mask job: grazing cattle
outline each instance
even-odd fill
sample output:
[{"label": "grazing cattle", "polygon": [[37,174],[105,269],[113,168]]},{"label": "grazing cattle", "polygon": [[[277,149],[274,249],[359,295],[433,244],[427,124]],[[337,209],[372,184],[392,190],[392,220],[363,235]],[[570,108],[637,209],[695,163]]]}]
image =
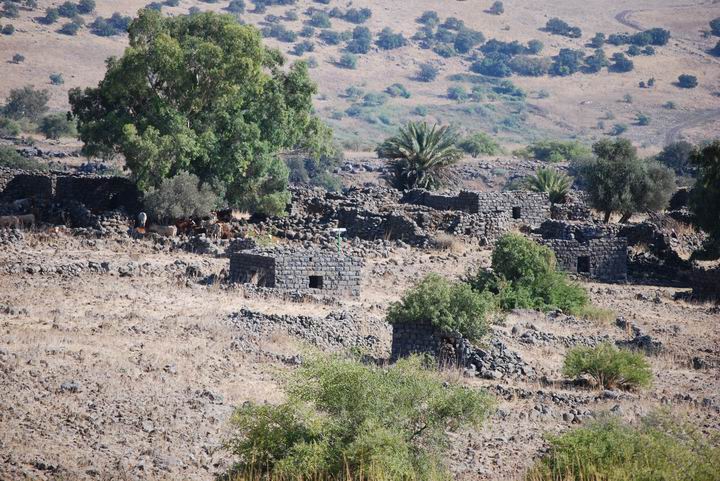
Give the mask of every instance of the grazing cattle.
[{"label": "grazing cattle", "polygon": [[195,222],[191,219],[185,219],[176,222],[175,225],[179,234],[192,234],[196,226]]},{"label": "grazing cattle", "polygon": [[17,216],[0,216],[0,227],[18,227],[19,225],[19,221]]},{"label": "grazing cattle", "polygon": [[35,225],[35,218],[34,214],[25,214],[27,215],[23,215],[17,216],[18,222],[20,226],[27,227],[27,226],[34,227]]},{"label": "grazing cattle", "polygon": [[175,237],[177,234],[177,227],[173,225],[169,226],[166,226],[151,224],[149,228],[149,232],[153,232],[165,237]]}]

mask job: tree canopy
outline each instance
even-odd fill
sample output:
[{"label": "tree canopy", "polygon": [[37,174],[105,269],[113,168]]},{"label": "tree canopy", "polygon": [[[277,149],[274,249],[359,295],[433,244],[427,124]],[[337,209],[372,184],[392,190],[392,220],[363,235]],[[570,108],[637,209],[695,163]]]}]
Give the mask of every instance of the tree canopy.
[{"label": "tree canopy", "polygon": [[716,254],[720,254],[720,140],[716,140],[703,148],[695,151],[692,156],[692,162],[698,169],[698,176],[697,181],[691,192],[690,207],[695,215],[697,225],[710,235],[709,243],[714,249]]},{"label": "tree canopy", "polygon": [[278,154],[283,151],[305,149],[319,155],[330,149],[330,131],[312,112],[312,97],[317,87],[309,77],[306,66],[302,61],[283,70],[284,58],[278,51],[264,47],[259,33],[255,28],[238,24],[232,16],[209,13],[163,18],[157,11],[142,10],[129,28],[129,46],[121,58],[109,58],[105,77],[96,88],[70,90],[70,102],[86,155],[107,156],[122,154],[140,189],[144,191],[160,185],[163,180],[184,171],[197,175],[201,182],[222,186],[229,205],[265,213],[280,213],[290,198],[287,189],[288,170]]},{"label": "tree canopy", "polygon": [[637,151],[628,139],[609,140],[605,139],[593,145],[593,150],[597,158],[587,161],[581,161],[578,167],[580,178],[588,192],[591,205],[605,214],[606,223],[614,211],[622,214],[622,222],[627,221],[634,212],[663,209],[667,204],[675,186],[674,175],[671,170],[651,160],[637,158]]}]

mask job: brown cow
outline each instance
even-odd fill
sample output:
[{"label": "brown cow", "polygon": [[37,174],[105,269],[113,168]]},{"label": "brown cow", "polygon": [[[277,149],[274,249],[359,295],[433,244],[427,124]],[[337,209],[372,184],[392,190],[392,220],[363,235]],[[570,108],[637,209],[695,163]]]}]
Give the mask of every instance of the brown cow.
[{"label": "brown cow", "polygon": [[165,237],[175,237],[177,234],[177,227],[173,225],[167,226],[151,224],[148,229],[149,232],[153,232]]},{"label": "brown cow", "polygon": [[17,216],[0,216],[0,227],[16,227],[16,229],[19,225],[19,220]]}]

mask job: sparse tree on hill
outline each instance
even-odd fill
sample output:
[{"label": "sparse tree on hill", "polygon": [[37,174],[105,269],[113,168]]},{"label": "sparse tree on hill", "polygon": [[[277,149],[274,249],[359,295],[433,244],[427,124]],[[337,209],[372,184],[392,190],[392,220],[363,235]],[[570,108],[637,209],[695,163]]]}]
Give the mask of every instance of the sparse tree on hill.
[{"label": "sparse tree on hill", "polygon": [[50,93],[46,90],[37,90],[30,86],[26,86],[21,88],[11,90],[2,111],[3,115],[15,120],[26,119],[33,121],[37,121],[48,109],[48,102],[50,98]]},{"label": "sparse tree on hill", "polygon": [[695,88],[698,84],[698,80],[696,76],[691,75],[687,74],[683,74],[678,77],[678,86],[682,88],[689,89]]},{"label": "sparse tree on hill", "polygon": [[418,79],[424,82],[432,82],[437,78],[439,71],[436,67],[429,63],[421,64],[420,69],[418,73]]},{"label": "sparse tree on hill", "polygon": [[435,189],[444,184],[448,178],[448,167],[454,164],[462,158],[462,151],[456,147],[457,141],[457,136],[449,127],[436,125],[430,126],[424,122],[409,122],[406,126],[401,128],[398,134],[387,139],[377,147],[376,152],[380,158],[389,159],[393,174],[391,181],[394,186],[399,189],[410,189],[414,188]]}]

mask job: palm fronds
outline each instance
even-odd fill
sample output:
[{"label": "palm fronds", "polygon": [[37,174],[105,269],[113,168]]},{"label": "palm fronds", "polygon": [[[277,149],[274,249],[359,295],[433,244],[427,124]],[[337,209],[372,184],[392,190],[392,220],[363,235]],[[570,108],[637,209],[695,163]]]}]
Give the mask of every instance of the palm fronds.
[{"label": "palm fronds", "polygon": [[392,184],[399,189],[423,188],[430,190],[438,188],[448,180],[448,168],[462,158],[462,151],[456,147],[458,137],[449,127],[436,125],[430,126],[424,122],[410,122],[405,127],[401,127],[397,135],[387,139],[377,147],[376,152],[380,158],[389,159],[393,170]]}]

